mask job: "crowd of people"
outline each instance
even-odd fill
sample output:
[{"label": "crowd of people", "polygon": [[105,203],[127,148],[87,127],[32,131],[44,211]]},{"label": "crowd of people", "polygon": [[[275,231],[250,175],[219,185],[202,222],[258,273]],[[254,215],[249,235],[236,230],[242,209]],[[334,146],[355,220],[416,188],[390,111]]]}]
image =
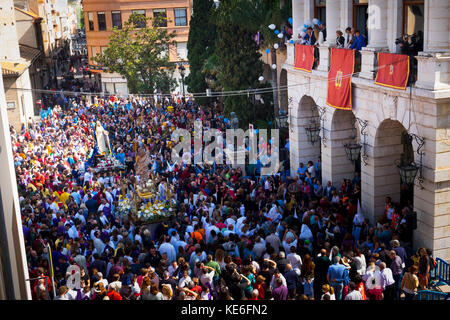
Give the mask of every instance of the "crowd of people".
[{"label": "crowd of people", "polygon": [[[423,247],[414,253],[409,245],[410,235],[406,217],[411,208],[394,203],[387,197],[383,218],[373,223],[359,210],[360,180],[358,173],[352,180],[345,179],[340,187],[333,186],[330,180],[322,187],[321,160],[301,164],[291,177],[280,173],[260,177],[261,163],[233,168],[225,164],[218,165],[173,163],[171,151],[173,144],[171,135],[173,128],[185,128],[193,133],[195,120],[201,120],[205,128],[213,127],[223,131],[231,125],[221,116],[214,117],[209,107],[200,106],[191,100],[169,98],[156,103],[147,98],[69,98],[66,107],[44,103],[41,121],[11,132],[28,266],[33,299],[80,300],[309,300],[376,300],[413,299],[418,290],[427,288],[434,261],[431,251]],[[124,199],[132,199],[139,177],[134,169],[138,152],[145,152],[149,158],[148,175],[166,187],[160,189],[165,196],[169,186],[173,189],[177,208],[171,217],[152,226],[118,215],[118,208]],[[93,161],[97,140],[94,135],[97,122],[108,132],[112,152],[123,165],[123,170],[96,172]],[[72,286],[72,265],[80,268],[80,288]]]}]

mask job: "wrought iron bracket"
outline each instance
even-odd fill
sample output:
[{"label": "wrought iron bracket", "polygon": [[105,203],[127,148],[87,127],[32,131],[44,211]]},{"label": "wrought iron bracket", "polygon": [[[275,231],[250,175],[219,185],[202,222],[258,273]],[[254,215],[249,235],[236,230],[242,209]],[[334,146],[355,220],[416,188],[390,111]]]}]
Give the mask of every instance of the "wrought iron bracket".
[{"label": "wrought iron bracket", "polygon": [[367,128],[368,124],[368,120],[364,120],[357,117],[356,116],[356,121],[357,121],[360,127],[360,133],[362,138],[363,136],[362,148],[363,146],[363,153],[364,154],[360,155],[365,167],[368,164],[367,159],[368,159],[367,150],[367,145],[366,141],[367,133],[365,130]]},{"label": "wrought iron bracket", "polygon": [[320,105],[315,105],[319,114],[319,118],[321,129],[321,141],[325,148],[326,147],[328,146],[326,144],[327,140],[325,136],[325,129],[326,111],[326,107],[318,106]]},{"label": "wrought iron bracket", "polygon": [[419,185],[421,189],[424,189],[423,184],[424,180],[423,173],[423,157],[425,154],[425,152],[420,150],[424,147],[425,142],[425,138],[417,135],[413,133],[408,133],[409,136],[415,140],[418,145],[416,152],[420,156],[419,169],[419,175],[418,179]]}]

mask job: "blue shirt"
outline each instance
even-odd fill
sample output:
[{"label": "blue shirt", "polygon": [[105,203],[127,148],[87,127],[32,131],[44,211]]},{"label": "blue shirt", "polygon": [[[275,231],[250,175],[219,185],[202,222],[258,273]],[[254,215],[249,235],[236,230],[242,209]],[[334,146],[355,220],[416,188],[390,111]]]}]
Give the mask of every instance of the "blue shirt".
[{"label": "blue shirt", "polygon": [[300,177],[304,177],[306,174],[307,169],[305,166],[302,168],[298,167],[297,172],[297,173]]},{"label": "blue shirt", "polygon": [[330,277],[330,282],[334,282],[333,281],[334,278],[336,282],[344,282],[346,279],[346,272],[348,277],[348,271],[346,267],[343,264],[336,264],[336,263],[328,267],[328,274]]},{"label": "blue shirt", "polygon": [[355,41],[353,43],[350,48],[352,49],[361,50],[363,46],[364,48],[366,45],[366,39],[361,33],[359,37],[355,37]]}]

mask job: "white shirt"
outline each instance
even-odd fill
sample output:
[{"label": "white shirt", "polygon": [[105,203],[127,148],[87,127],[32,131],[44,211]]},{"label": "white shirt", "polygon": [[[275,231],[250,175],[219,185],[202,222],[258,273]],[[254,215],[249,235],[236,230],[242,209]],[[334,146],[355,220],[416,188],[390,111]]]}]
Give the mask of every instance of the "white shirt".
[{"label": "white shirt", "polygon": [[220,232],[219,228],[213,225],[206,228],[206,233],[205,235],[206,239],[206,243],[209,243],[209,240],[211,236],[211,231],[213,230],[217,233],[215,234],[219,234]]},{"label": "white shirt", "polygon": [[106,279],[102,279],[98,281],[94,284],[94,286],[99,283],[102,283],[105,289],[106,288],[108,287],[108,280]]},{"label": "white shirt", "polygon": [[365,274],[366,270],[366,260],[364,255],[360,255],[362,256],[356,256],[352,258],[355,260],[357,272],[361,276]]},{"label": "white shirt", "polygon": [[66,294],[66,295],[69,301],[70,300],[76,300],[77,298],[77,291],[75,290],[69,289],[67,293]]},{"label": "white shirt", "polygon": [[302,263],[301,257],[298,254],[294,253],[290,253],[287,255],[287,259],[291,262],[290,263],[293,269],[297,269],[295,268],[301,269]]},{"label": "white shirt", "polygon": [[191,280],[190,276],[185,277],[187,278],[183,277],[179,280],[178,286],[182,288],[186,286]]},{"label": "white shirt", "polygon": [[381,285],[383,290],[385,290],[386,287],[395,283],[395,281],[393,278],[392,270],[390,268],[386,268],[381,271]]},{"label": "white shirt", "polygon": [[314,166],[312,166],[308,167],[308,170],[307,170],[311,177],[311,178],[315,178],[315,170]]},{"label": "white shirt", "polygon": [[208,273],[200,275],[200,280],[203,285],[206,286],[207,282],[208,283],[212,285],[213,281],[214,273],[215,275],[215,270],[213,270]]},{"label": "white shirt", "polygon": [[159,251],[161,255],[164,253],[168,254],[167,255],[168,260],[171,262],[176,260],[176,254],[175,247],[170,243],[166,242],[161,244],[158,251]]},{"label": "white shirt", "polygon": [[[275,283],[276,278],[274,274],[272,277],[272,279],[270,283],[270,287],[275,288],[276,288]],[[282,280],[282,285],[287,286],[286,280],[285,278],[281,273],[279,278]]]},{"label": "white shirt", "polygon": [[227,226],[231,224],[231,225],[235,226],[236,222],[235,220],[231,218],[227,218],[225,221],[225,223]]},{"label": "white shirt", "polygon": [[292,246],[297,247],[297,240],[295,240],[288,243],[286,242],[288,241],[283,241],[282,245],[283,245],[284,248],[286,253],[290,252],[291,245]]},{"label": "white shirt", "polygon": [[346,297],[345,296],[345,300],[362,300],[362,296],[360,292],[357,290],[353,290],[352,292],[348,293]]},{"label": "white shirt", "polygon": [[266,249],[264,240],[262,238],[261,241],[256,243],[255,244],[253,250],[252,250],[254,254],[258,257],[262,257],[261,256],[265,249]]},{"label": "white shirt", "polygon": [[266,242],[267,242],[274,248],[274,252],[278,254],[279,252],[279,248],[281,244],[279,237],[274,234],[272,234],[266,237]]},{"label": "white shirt", "polygon": [[90,183],[92,179],[92,175],[91,173],[87,171],[86,173],[85,171],[84,178],[84,182],[89,181]]}]

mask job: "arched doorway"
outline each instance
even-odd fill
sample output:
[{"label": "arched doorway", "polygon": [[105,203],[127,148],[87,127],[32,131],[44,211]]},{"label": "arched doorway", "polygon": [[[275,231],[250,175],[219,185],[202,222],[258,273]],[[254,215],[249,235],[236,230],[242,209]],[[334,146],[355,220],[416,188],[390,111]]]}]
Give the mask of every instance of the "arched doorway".
[{"label": "arched doorway", "polygon": [[298,128],[299,126],[298,135],[299,146],[298,151],[298,157],[297,162],[294,164],[295,170],[298,166],[301,161],[306,167],[308,161],[316,162],[321,155],[321,143],[320,139],[312,143],[308,137],[307,128],[315,127],[320,128],[320,119],[318,110],[315,102],[312,97],[304,95],[301,99],[299,104],[298,117]]},{"label": "arched doorway", "polygon": [[359,142],[358,130],[356,124],[356,118],[351,110],[346,110],[336,109],[333,114],[331,126],[331,130],[329,134],[329,139],[327,142],[327,147],[323,153],[323,161],[324,183],[331,181],[334,186],[339,187],[343,179],[352,179],[355,171],[355,163],[348,158],[344,144],[354,144]]},{"label": "arched doorway", "polygon": [[385,202],[385,197],[391,197],[392,201],[406,205],[409,201],[412,205],[414,196],[413,192],[414,186],[403,184],[401,181],[397,166],[398,163],[405,165],[414,161],[414,153],[411,139],[403,125],[398,121],[389,119],[385,119],[378,127],[376,133],[373,153],[374,173],[373,179],[374,203],[374,219],[377,221],[384,216]]}]

